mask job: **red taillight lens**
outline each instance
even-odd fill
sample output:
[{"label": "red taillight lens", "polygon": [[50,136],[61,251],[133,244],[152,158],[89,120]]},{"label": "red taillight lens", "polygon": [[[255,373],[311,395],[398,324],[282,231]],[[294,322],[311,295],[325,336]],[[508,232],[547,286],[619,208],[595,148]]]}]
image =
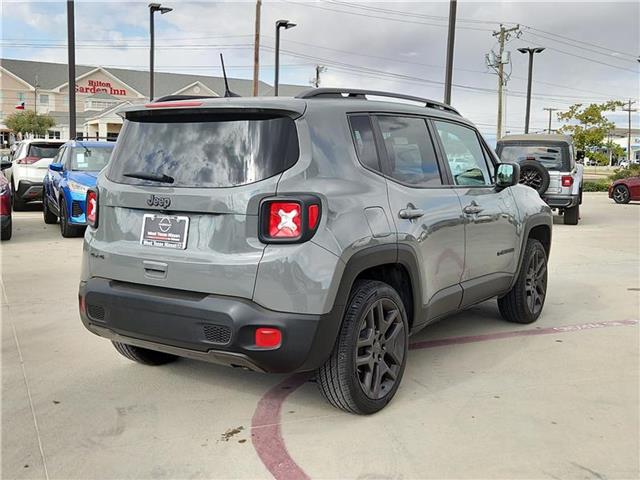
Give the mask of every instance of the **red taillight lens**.
[{"label": "red taillight lens", "polygon": [[97,191],[93,190],[88,190],[86,198],[86,219],[88,224],[92,227],[96,228],[98,224],[98,196]]},{"label": "red taillight lens", "polygon": [[256,329],[255,334],[255,346],[263,348],[272,348],[280,346],[282,339],[281,331],[276,328],[270,328],[262,327]]},{"label": "red taillight lens", "polygon": [[86,310],[85,300],[83,296],[81,295],[78,296],[79,304],[79,310],[81,314],[84,314]]},{"label": "red taillight lens", "polygon": [[302,214],[302,208],[300,203],[294,202],[273,202],[269,204],[269,216],[268,235],[272,238],[281,238],[296,239],[302,236],[301,220]]},{"label": "red taillight lens", "polygon": [[315,204],[313,205],[309,205],[308,208],[308,226],[311,230],[315,229],[318,223],[319,217],[319,205]]},{"label": "red taillight lens", "polygon": [[33,164],[40,160],[41,159],[40,157],[32,156],[28,156],[23,158],[16,161],[17,164],[24,164],[28,165]]},{"label": "red taillight lens", "polygon": [[572,186],[573,182],[573,177],[571,176],[562,176],[562,180],[561,178],[563,188],[564,187],[568,187]]}]

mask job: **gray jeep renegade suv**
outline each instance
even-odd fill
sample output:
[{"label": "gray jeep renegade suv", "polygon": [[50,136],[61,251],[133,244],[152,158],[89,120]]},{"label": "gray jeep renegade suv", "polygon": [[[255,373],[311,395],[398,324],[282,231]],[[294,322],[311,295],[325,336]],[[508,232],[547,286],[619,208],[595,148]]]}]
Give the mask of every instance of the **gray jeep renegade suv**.
[{"label": "gray jeep renegade suv", "polygon": [[[143,364],[158,365],[181,356],[267,372],[315,371],[320,390],[335,407],[361,414],[377,412],[390,401],[399,386],[407,360],[408,336],[435,320],[496,296],[501,314],[508,322],[529,323],[539,318],[545,299],[552,219],[550,209],[533,189],[518,183],[518,164],[501,164],[474,127],[449,106],[415,97],[357,90],[315,89],[293,98],[191,98],[156,102],[122,109],[125,122],[111,160],[87,196],[89,226],[85,236],[79,299],[81,319],[89,331],[111,340],[121,355]],[[381,97],[399,98],[416,103],[381,101]]]}]

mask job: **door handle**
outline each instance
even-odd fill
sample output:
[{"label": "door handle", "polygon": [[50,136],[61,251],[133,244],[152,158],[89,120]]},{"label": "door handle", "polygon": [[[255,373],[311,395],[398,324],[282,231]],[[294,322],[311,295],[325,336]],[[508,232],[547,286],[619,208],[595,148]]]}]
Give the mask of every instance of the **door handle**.
[{"label": "door handle", "polygon": [[478,214],[482,212],[484,208],[482,208],[474,202],[474,203],[471,204],[464,207],[463,210],[464,213],[470,215]]},{"label": "door handle", "polygon": [[425,213],[424,210],[420,209],[411,208],[407,208],[399,211],[399,217],[402,219],[408,219],[410,220],[422,217]]}]

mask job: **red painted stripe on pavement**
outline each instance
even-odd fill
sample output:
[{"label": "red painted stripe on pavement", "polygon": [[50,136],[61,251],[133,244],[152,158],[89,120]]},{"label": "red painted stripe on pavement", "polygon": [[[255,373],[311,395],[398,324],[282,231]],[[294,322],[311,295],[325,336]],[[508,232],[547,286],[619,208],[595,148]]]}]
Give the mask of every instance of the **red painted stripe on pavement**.
[{"label": "red painted stripe on pavement", "polygon": [[[265,466],[276,480],[305,480],[310,478],[288,453],[281,430],[281,412],[283,404],[287,397],[306,382],[309,378],[309,374],[296,374],[287,378],[267,391],[258,403],[257,407],[252,419],[252,443],[258,455]],[[494,340],[523,336],[546,335],[580,331],[600,328],[637,325],[639,320],[623,320],[619,321],[605,321],[563,326],[510,331],[488,334],[447,338],[414,342],[409,345],[410,350]]]},{"label": "red painted stripe on pavement", "polygon": [[530,336],[554,334],[576,331],[617,326],[624,326],[635,325],[639,322],[636,320],[622,320],[620,321],[615,321],[595,322],[582,324],[563,326],[510,331],[487,334],[468,336],[446,338],[434,340],[429,340],[414,342],[409,345],[409,349],[422,349],[450,345],[471,343],[508,338],[524,336]]},{"label": "red painted stripe on pavement", "polygon": [[277,480],[301,480],[310,478],[297,464],[288,453],[281,431],[281,411],[283,403],[290,394],[305,383],[309,378],[308,374],[296,374],[288,378],[271,388],[259,401],[252,419],[252,443],[264,465]]}]

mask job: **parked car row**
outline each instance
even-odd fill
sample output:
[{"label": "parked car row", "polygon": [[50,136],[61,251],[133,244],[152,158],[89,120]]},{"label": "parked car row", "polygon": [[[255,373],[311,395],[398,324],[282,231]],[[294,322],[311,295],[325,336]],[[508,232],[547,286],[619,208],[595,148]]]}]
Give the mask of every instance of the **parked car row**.
[{"label": "parked car row", "polygon": [[3,159],[2,168],[5,175],[0,176],[0,204],[2,208],[2,240],[8,240],[11,236],[11,210],[19,211],[26,209],[29,204],[36,202],[42,202],[44,222],[48,224],[59,223],[62,237],[70,237],[82,235],[86,226],[86,191],[95,185],[97,175],[107,164],[115,144],[111,142],[74,140],[66,142],[30,139],[19,142],[10,157]]}]

